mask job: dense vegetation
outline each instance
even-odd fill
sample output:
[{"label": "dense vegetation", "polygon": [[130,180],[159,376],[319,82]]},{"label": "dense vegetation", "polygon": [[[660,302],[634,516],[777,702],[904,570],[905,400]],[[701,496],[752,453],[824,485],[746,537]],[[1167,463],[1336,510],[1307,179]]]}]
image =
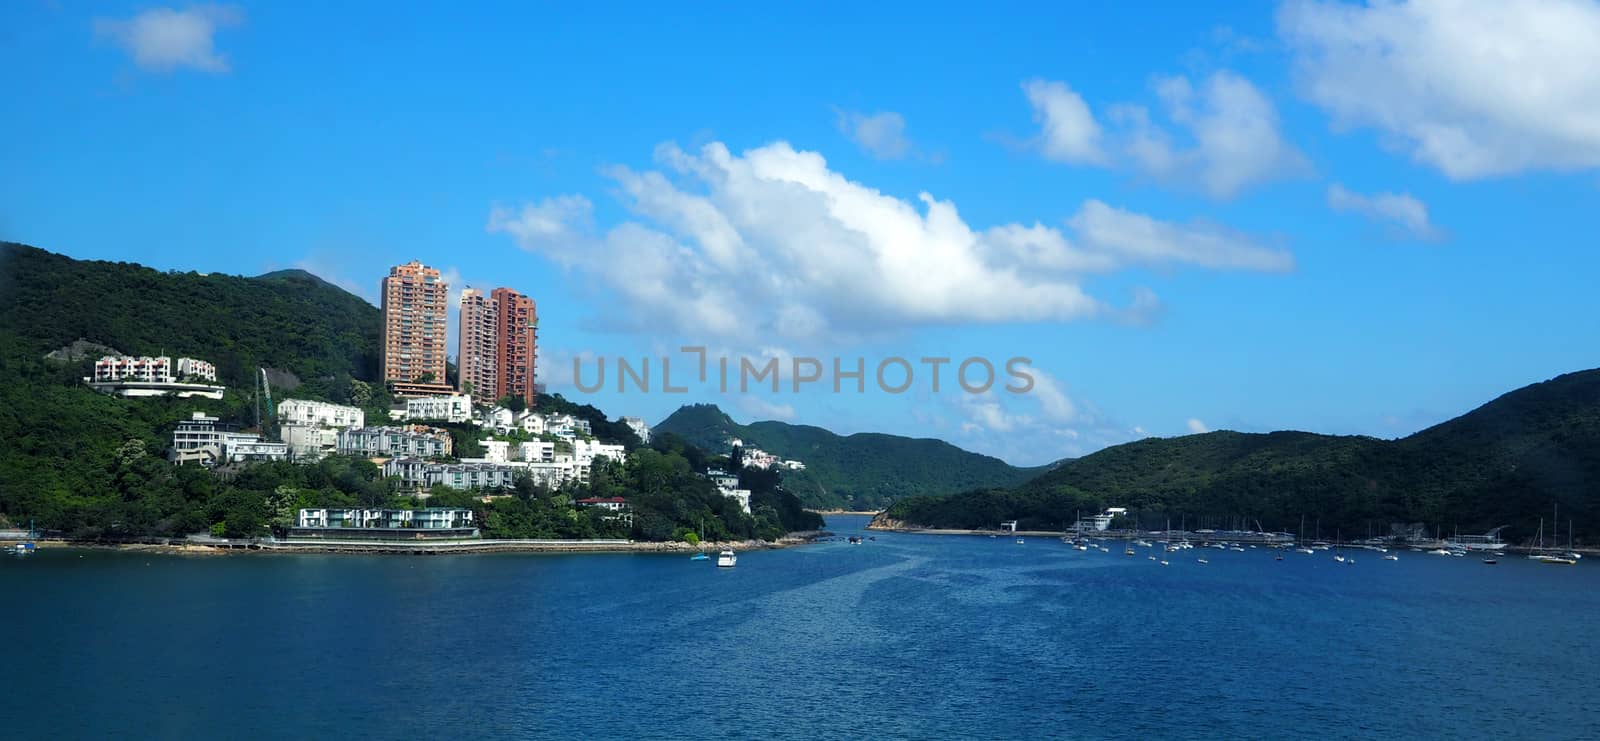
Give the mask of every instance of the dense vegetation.
[{"label": "dense vegetation", "polygon": [[[362,300],[299,270],[253,278],[161,272],[126,263],[79,261],[18,244],[0,245],[0,526],[30,524],[80,538],[170,537],[202,532],[231,536],[257,535],[289,525],[295,509],[314,506],[421,506],[424,501],[404,495],[369,461],[333,456],[313,465],[278,463],[228,467],[218,471],[170,465],[165,458],[176,422],[199,410],[247,428],[255,422],[254,368],[272,367],[275,398],[288,394],[364,406],[373,420],[385,419],[389,398],[376,381],[379,311]],[[772,481],[754,493],[750,516],[696,473],[711,465],[705,453],[668,434],[644,450],[631,430],[594,408],[553,396],[537,401],[540,411],[570,413],[589,421],[598,436],[634,447],[627,464],[597,467],[592,486],[545,492],[524,481],[507,492],[457,492],[439,487],[425,503],[473,507],[486,535],[498,537],[630,537],[657,540],[702,533],[710,537],[777,537],[784,532],[819,528],[820,520]],[[127,399],[97,394],[81,382],[92,371],[93,355],[72,360],[48,359],[46,354],[81,339],[133,354],[187,355],[213,361],[228,390],[223,400]],[[627,496],[636,511],[632,525],[573,505],[578,497]],[[451,425],[459,454],[471,455],[477,447],[475,430]],[[506,494],[483,502],[484,493]]]},{"label": "dense vegetation", "polygon": [[1225,524],[1231,518],[1293,533],[1302,515],[1321,521],[1324,535],[1337,529],[1364,536],[1369,526],[1387,535],[1391,523],[1424,523],[1433,530],[1476,532],[1507,524],[1506,538],[1532,538],[1539,519],[1558,505],[1564,533],[1569,517],[1580,538],[1600,532],[1600,513],[1594,493],[1600,489],[1600,369],[1569,374],[1511,392],[1461,417],[1398,440],[1288,432],[1257,434],[1222,432],[1128,443],[1071,461],[1017,488],[974,491],[948,497],[905,500],[890,508],[887,517],[915,524],[945,527],[993,527],[1002,520],[1019,519],[1024,527],[1047,528],[1068,525],[1077,514],[1119,505],[1139,512],[1145,527],[1159,527],[1166,519]]},{"label": "dense vegetation", "polygon": [[1039,474],[1043,468],[1018,468],[992,457],[966,451],[942,441],[873,433],[840,436],[822,428],[771,421],[739,425],[713,404],[685,405],[655,427],[657,431],[674,433],[707,450],[726,450],[726,440],[731,437],[781,457],[804,461],[806,469],[786,474],[785,485],[812,508],[878,509],[893,501],[910,496],[946,494],[981,487],[1015,486]]}]

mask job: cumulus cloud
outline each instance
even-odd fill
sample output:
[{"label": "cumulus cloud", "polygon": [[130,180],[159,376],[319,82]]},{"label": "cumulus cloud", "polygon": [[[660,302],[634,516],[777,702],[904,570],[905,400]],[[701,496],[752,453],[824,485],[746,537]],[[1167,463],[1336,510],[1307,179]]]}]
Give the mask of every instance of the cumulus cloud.
[{"label": "cumulus cloud", "polygon": [[888,111],[869,114],[839,110],[837,114],[837,125],[841,131],[871,156],[883,160],[900,159],[912,152],[912,143],[905,133],[906,124],[902,115],[896,112]]},{"label": "cumulus cloud", "polygon": [[[1173,224],[1090,200],[1067,222],[1075,234],[1039,224],[1004,224],[982,231],[965,223],[954,204],[922,192],[914,203],[850,180],[829,168],[822,156],[778,142],[736,155],[715,141],[692,154],[669,144],[657,149],[660,172],[614,167],[604,171],[616,183],[616,194],[634,218],[602,230],[593,225],[593,205],[581,195],[567,195],[490,211],[487,230],[512,236],[522,246],[611,289],[639,331],[674,330],[691,336],[744,341],[767,337],[802,339],[827,337],[840,330],[868,331],[912,325],[1055,321],[1123,317],[1128,312],[1090,295],[1083,286],[1086,276],[1133,266],[1189,266],[1214,269],[1281,271],[1293,266],[1292,256],[1246,236],[1205,224]],[[1135,310],[1159,304],[1147,289],[1135,292]]]},{"label": "cumulus cloud", "polygon": [[1600,167],[1600,74],[1600,4],[1583,0],[1504,0],[1488,3],[1435,0],[1358,5],[1310,0],[1290,0],[1277,12],[1277,30],[1293,53],[1297,85],[1304,95],[1331,115],[1338,128],[1371,127],[1390,137],[1388,142],[1457,181],[1505,175],[1532,170],[1579,170]]},{"label": "cumulus cloud", "polygon": [[792,405],[774,401],[752,394],[738,394],[735,403],[739,409],[756,420],[773,420],[788,421],[796,418],[796,410]]},{"label": "cumulus cloud", "polygon": [[1025,465],[1039,464],[1082,455],[1133,439],[1129,429],[1106,419],[1094,405],[1071,396],[1065,384],[1043,369],[1031,368],[1036,385],[1031,392],[1020,394],[992,389],[981,394],[956,393],[953,399],[961,421],[957,430],[957,439],[964,447]]},{"label": "cumulus cloud", "polygon": [[1056,161],[1081,164],[1106,164],[1109,158],[1101,148],[1101,128],[1083,98],[1062,82],[1037,79],[1023,83],[1022,88],[1032,107],[1034,120],[1041,128],[1038,143],[1041,153],[1046,157]]},{"label": "cumulus cloud", "polygon": [[1358,213],[1370,219],[1388,224],[1403,235],[1422,240],[1438,239],[1439,231],[1430,223],[1426,204],[1407,193],[1395,193],[1383,192],[1367,195],[1351,191],[1335,182],[1327,189],[1327,202],[1334,211]]},{"label": "cumulus cloud", "polygon": [[1155,89],[1172,124],[1185,132],[1191,144],[1180,143],[1166,128],[1152,121],[1148,108],[1125,104],[1114,109],[1114,117],[1122,126],[1127,154],[1138,171],[1163,182],[1198,187],[1213,198],[1226,199],[1251,186],[1303,175],[1311,170],[1308,159],[1282,136],[1277,111],[1268,98],[1248,80],[1231,72],[1219,71],[1209,76],[1198,89],[1185,77],[1160,78]]},{"label": "cumulus cloud", "polygon": [[95,35],[128,51],[137,66],[148,71],[167,72],[184,66],[212,73],[225,73],[231,70],[227,58],[215,50],[213,37],[218,29],[243,23],[244,14],[238,7],[229,5],[196,5],[180,11],[169,8],[156,8],[144,11],[128,19],[96,18],[93,23]]},{"label": "cumulus cloud", "polygon": [[1204,422],[1196,418],[1189,418],[1186,423],[1188,431],[1193,434],[1199,434],[1211,431]]},{"label": "cumulus cloud", "polygon": [[1066,162],[1126,167],[1165,184],[1198,189],[1215,198],[1227,199],[1252,186],[1302,175],[1311,170],[1308,159],[1282,135],[1278,113],[1268,98],[1247,79],[1228,71],[1217,71],[1196,87],[1186,76],[1157,78],[1155,88],[1166,122],[1157,121],[1147,105],[1116,103],[1106,110],[1110,128],[1103,131],[1089,106],[1062,82],[1033,81],[1023,85],[1041,128],[1041,152],[1048,158]]}]

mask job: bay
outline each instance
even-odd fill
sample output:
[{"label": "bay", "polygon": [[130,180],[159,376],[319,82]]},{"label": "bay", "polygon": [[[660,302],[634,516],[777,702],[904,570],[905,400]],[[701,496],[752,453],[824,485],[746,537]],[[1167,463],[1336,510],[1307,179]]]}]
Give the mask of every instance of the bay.
[{"label": "bay", "polygon": [[1055,540],[867,533],[864,517],[832,516],[830,529],[877,538],[740,554],[737,568],[721,569],[677,555],[486,555],[433,557],[248,554],[208,557],[53,548],[29,557],[0,559],[0,628],[8,677],[0,689],[0,727],[7,738],[202,737],[339,737],[656,738],[668,736],[998,738],[1439,737],[1489,733],[1549,738],[1600,738],[1600,719],[1588,699],[1600,676],[1600,562],[1557,568],[1507,556],[1499,564],[1405,552],[1393,563],[1359,550],[1349,567],[1319,555],[1199,550],[1170,554],[1168,567],[1140,556],[1075,551]]}]

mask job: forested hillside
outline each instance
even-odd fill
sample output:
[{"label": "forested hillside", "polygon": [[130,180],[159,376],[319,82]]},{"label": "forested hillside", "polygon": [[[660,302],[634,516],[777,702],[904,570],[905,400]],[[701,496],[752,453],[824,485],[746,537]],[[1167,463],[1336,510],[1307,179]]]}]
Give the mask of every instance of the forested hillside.
[{"label": "forested hillside", "polygon": [[[370,419],[385,419],[389,397],[376,377],[380,320],[376,307],[308,273],[290,270],[253,278],[158,271],[134,264],[75,260],[24,245],[0,243],[0,527],[32,524],[79,538],[177,536],[202,531],[231,536],[254,536],[288,524],[295,508],[318,506],[417,506],[369,461],[332,455],[314,466],[278,463],[239,467],[219,475],[202,468],[173,466],[164,458],[176,423],[197,410],[248,428],[255,422],[255,368],[274,368],[275,399],[288,394],[367,407]],[[774,538],[787,531],[817,528],[821,522],[772,478],[750,481],[752,513],[747,515],[694,469],[706,466],[705,454],[665,434],[649,450],[635,450],[626,464],[602,467],[592,487],[550,492],[519,484],[510,496],[483,503],[478,493],[435,489],[429,502],[476,508],[486,535],[502,537],[634,537],[653,540],[684,537],[691,529],[713,538]],[[125,353],[198,357],[215,363],[227,392],[222,400],[158,398],[128,399],[95,393],[83,383],[100,348],[67,359],[53,352],[81,340]],[[590,421],[597,434],[636,447],[634,433],[593,407],[551,396],[538,399],[541,411],[572,413]],[[572,499],[591,494],[630,496],[636,516],[631,526],[573,506]]]},{"label": "forested hillside", "polygon": [[878,509],[904,497],[950,493],[978,487],[1018,485],[1045,469],[1015,467],[995,458],[967,451],[940,440],[871,433],[842,436],[818,427],[768,420],[740,426],[713,404],[698,404],[681,407],[655,428],[676,434],[709,451],[725,450],[727,439],[731,437],[781,457],[802,460],[807,468],[787,475],[784,484],[812,508]]},{"label": "forested hillside", "polygon": [[1293,531],[1302,515],[1322,520],[1324,533],[1336,528],[1363,535],[1371,525],[1387,531],[1389,522],[1424,522],[1432,528],[1478,532],[1508,524],[1507,537],[1531,537],[1539,519],[1559,504],[1563,532],[1570,517],[1580,537],[1600,531],[1595,492],[1600,491],[1600,369],[1568,374],[1514,391],[1462,416],[1399,440],[1289,432],[1262,434],[1219,432],[1122,444],[1067,463],[1014,489],[977,491],[941,498],[922,498],[897,503],[888,516],[909,523],[946,527],[991,527],[1003,519],[1020,519],[1031,527],[1062,527],[1076,514],[1118,505],[1140,512],[1146,525],[1157,525],[1167,518],[1243,518],[1270,528]]}]

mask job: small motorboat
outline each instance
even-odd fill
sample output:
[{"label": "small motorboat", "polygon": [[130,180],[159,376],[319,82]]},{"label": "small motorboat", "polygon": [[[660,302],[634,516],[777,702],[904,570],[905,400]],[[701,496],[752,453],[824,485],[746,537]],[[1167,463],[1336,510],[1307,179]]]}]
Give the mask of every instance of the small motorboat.
[{"label": "small motorboat", "polygon": [[1494,565],[1498,563],[1497,559],[1493,558],[1486,558],[1481,560],[1483,564],[1490,565]]},{"label": "small motorboat", "polygon": [[1202,564],[1207,564],[1210,562],[1206,559],[1202,558],[1198,559],[1197,558],[1197,563]]},{"label": "small motorboat", "polygon": [[1389,561],[1399,561],[1398,556],[1394,554],[1389,554],[1384,556],[1383,555],[1383,559]]},{"label": "small motorboat", "polygon": [[857,536],[848,536],[848,542],[853,545],[859,545],[863,542],[861,537]]},{"label": "small motorboat", "polygon": [[1016,538],[1015,542],[1016,544],[1021,545],[1025,543],[1024,539],[1019,537],[1020,538]]},{"label": "small motorboat", "polygon": [[721,551],[715,564],[719,567],[735,567],[737,558],[733,550],[730,549]]},{"label": "small motorboat", "polygon": [[703,552],[699,552],[701,553],[697,553],[690,558],[691,561],[705,561],[710,559],[709,555]]}]

